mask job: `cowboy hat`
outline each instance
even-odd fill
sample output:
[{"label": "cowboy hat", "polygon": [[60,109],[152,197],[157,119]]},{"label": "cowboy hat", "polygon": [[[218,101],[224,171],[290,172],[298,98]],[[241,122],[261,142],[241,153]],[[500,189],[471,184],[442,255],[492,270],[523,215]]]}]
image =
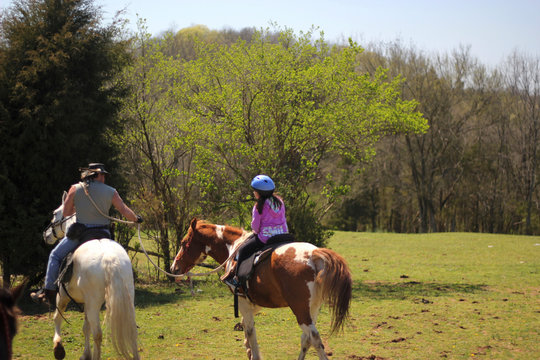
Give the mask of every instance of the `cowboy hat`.
[{"label": "cowboy hat", "polygon": [[104,164],[100,163],[91,163],[85,168],[78,168],[81,173],[81,179],[85,179],[90,176],[95,175],[102,173],[105,174],[109,174],[109,172],[105,170]]}]

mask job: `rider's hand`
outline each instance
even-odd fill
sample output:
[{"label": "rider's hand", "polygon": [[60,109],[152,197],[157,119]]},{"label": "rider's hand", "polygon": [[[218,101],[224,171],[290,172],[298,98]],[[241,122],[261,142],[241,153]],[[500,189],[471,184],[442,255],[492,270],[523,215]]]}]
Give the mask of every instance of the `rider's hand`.
[{"label": "rider's hand", "polygon": [[139,215],[136,215],[137,218],[136,223],[141,223],[143,222],[143,218]]}]

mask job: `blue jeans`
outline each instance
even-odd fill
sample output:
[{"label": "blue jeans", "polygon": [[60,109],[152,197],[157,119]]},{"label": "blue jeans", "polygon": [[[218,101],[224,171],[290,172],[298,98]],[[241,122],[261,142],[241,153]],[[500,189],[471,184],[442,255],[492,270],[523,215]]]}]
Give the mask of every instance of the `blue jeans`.
[{"label": "blue jeans", "polygon": [[[48,262],[44,288],[51,290],[56,290],[57,288],[56,281],[58,277],[61,264],[64,258],[71,252],[72,252],[80,245],[79,241],[72,240],[66,237],[64,237],[50,253]],[[101,226],[103,225],[85,225],[88,227],[94,227]]]},{"label": "blue jeans", "polygon": [[75,250],[79,246],[79,242],[70,239],[65,236],[50,253],[48,262],[44,288],[51,290],[56,290],[57,288],[56,281],[58,277],[61,263],[64,258],[71,252]]}]

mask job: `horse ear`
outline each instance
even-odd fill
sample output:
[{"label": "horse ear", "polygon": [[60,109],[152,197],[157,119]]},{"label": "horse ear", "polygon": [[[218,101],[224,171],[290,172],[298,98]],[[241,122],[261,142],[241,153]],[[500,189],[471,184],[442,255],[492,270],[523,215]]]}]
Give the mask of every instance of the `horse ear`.
[{"label": "horse ear", "polygon": [[194,230],[195,230],[197,222],[197,218],[195,217],[191,220],[190,227]]},{"label": "horse ear", "polygon": [[62,205],[65,201],[66,196],[67,198],[67,193],[64,189],[62,197]]},{"label": "horse ear", "polygon": [[11,290],[13,299],[14,302],[18,302],[17,301],[21,296],[26,286],[26,282],[24,282],[24,283],[16,287]]}]

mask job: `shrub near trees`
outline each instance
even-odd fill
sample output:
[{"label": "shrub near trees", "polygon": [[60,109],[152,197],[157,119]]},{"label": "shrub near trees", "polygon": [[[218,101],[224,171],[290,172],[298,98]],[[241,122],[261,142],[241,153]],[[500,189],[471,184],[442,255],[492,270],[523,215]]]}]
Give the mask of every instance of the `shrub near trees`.
[{"label": "shrub near trees", "polygon": [[[356,57],[362,51],[354,43],[343,49],[331,48],[321,39],[312,42],[312,33],[301,34],[298,38],[288,30],[280,31],[277,43],[270,42],[268,34],[261,33],[250,43],[238,42],[229,47],[204,46],[199,61],[187,64],[187,74],[183,92],[184,106],[193,114],[189,126],[199,130],[194,133],[208,145],[200,154],[211,167],[222,170],[212,175],[221,186],[218,190],[224,202],[237,203],[250,193],[248,185],[253,174],[267,173],[274,177],[287,202],[290,226],[300,240],[324,244],[325,234],[320,224],[321,217],[348,188],[359,161],[369,159],[372,147],[385,134],[403,132],[422,132],[425,128],[425,120],[415,110],[416,102],[401,100],[399,93],[400,79],[388,80],[385,70],[380,69],[372,77],[356,72]],[[322,166],[328,161],[341,162],[338,172]],[[243,213],[249,214],[250,201]]]}]

